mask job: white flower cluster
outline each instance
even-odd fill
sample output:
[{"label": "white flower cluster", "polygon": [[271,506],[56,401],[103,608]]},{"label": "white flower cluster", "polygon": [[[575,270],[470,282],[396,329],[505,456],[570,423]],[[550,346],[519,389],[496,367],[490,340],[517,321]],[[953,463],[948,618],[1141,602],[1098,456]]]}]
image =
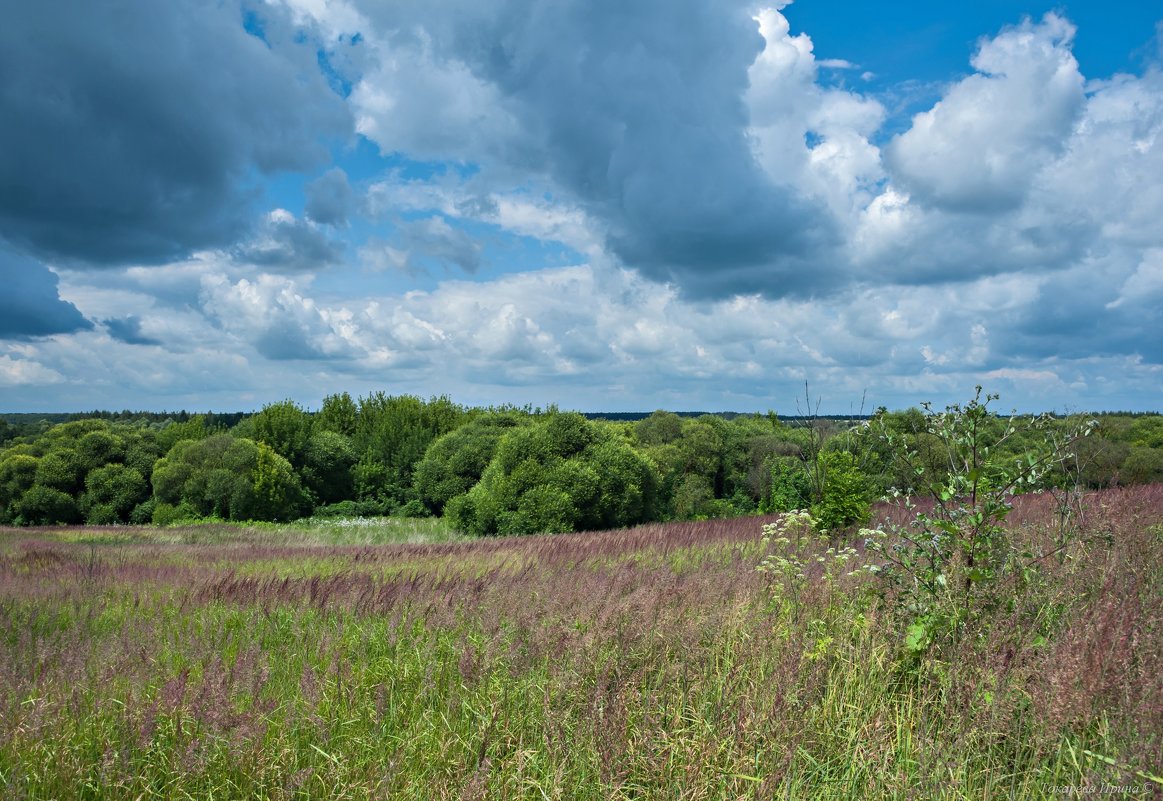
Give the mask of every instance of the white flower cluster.
[{"label": "white flower cluster", "polygon": [[[829,580],[835,577],[835,573],[851,560],[859,556],[857,550],[850,546],[840,548],[828,547],[824,553],[815,556],[813,560],[791,551],[797,548],[813,540],[820,542],[827,542],[827,531],[820,528],[817,520],[806,510],[796,510],[780,515],[774,522],[763,525],[762,542],[770,548],[775,545],[777,551],[768,553],[757,567],[758,571],[770,573],[799,582],[807,581],[806,567],[813,561],[824,566],[824,579]],[[867,565],[847,573],[850,577],[866,569],[872,570],[872,566]],[[871,530],[862,530],[862,534],[872,534]]]}]

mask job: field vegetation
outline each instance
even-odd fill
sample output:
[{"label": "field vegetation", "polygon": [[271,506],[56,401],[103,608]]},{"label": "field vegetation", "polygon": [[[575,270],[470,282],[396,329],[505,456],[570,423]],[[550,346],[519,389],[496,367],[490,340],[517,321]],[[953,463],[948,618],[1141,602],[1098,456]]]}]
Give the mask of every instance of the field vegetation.
[{"label": "field vegetation", "polygon": [[[1087,492],[1072,509],[1075,536],[1062,548],[1060,504],[1049,493],[1018,497],[1004,524],[1008,536],[1024,551],[1051,554],[1032,576],[997,590],[1002,603],[957,636],[909,648],[909,621],[896,612],[897,590],[860,566],[871,558],[860,537],[796,536],[781,516],[670,523],[606,532],[467,540],[431,523],[333,521],[302,526],[209,524],[168,527],[7,528],[0,531],[0,795],[6,799],[401,798],[425,799],[1044,798],[1115,788],[1157,798],[1163,737],[1163,486]],[[755,568],[774,559],[794,560],[804,571],[793,598],[783,573]],[[874,510],[875,523],[909,522],[910,512],[883,505]]]}]

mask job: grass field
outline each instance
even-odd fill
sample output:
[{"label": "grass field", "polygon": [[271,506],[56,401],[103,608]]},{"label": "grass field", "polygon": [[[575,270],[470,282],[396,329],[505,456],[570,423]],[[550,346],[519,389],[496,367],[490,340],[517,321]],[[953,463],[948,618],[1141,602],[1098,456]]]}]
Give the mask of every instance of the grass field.
[{"label": "grass field", "polygon": [[[764,555],[759,518],[661,525],[608,533],[465,541],[432,521],[333,521],[292,526],[0,530],[0,797],[7,799],[174,799],[283,798],[406,799],[1055,798],[1089,792],[1153,799],[1163,788],[1163,485],[1089,495],[1080,537],[990,627],[919,660],[904,655],[900,625],[876,603],[868,574],[810,577],[794,607],[756,567]],[[1011,518],[1014,537],[1040,548],[1056,537],[1051,504],[1028,497]]]}]

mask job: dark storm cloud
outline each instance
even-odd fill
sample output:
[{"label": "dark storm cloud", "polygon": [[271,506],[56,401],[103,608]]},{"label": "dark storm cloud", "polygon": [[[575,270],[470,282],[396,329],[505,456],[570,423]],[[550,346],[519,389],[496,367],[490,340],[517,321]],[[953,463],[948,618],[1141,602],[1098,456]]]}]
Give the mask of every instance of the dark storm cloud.
[{"label": "dark storm cloud", "polygon": [[141,329],[141,319],[133,314],[124,317],[108,319],[101,321],[112,338],[128,344],[141,345],[160,345],[162,341],[143,335]]},{"label": "dark storm cloud", "polygon": [[[627,264],[658,280],[673,280],[694,296],[726,296],[736,292],[783,291],[785,280],[799,276],[800,259],[836,241],[827,214],[791,190],[774,184],[757,165],[747,138],[749,116],[745,101],[749,68],[765,45],[748,4],[681,0],[540,2],[516,0],[490,6],[418,11],[434,43],[499,90],[526,139],[509,150],[512,161],[547,173],[584,203],[587,212],[605,223],[611,248]],[[366,12],[399,30],[404,12],[367,7]]]},{"label": "dark storm cloud", "polygon": [[0,285],[4,286],[0,294],[0,339],[25,339],[92,329],[92,325],[73,304],[59,298],[57,276],[42,264],[15,252],[0,241]]},{"label": "dark storm cloud", "polygon": [[344,171],[338,168],[333,168],[304,187],[306,197],[305,210],[308,217],[317,223],[339,227],[346,225],[350,214],[354,211],[356,204],[356,197]]},{"label": "dark storm cloud", "polygon": [[257,337],[253,344],[256,350],[265,358],[275,361],[308,360],[317,360],[327,358],[324,354],[308,340],[306,332],[292,321],[281,320],[276,322]]},{"label": "dark storm cloud", "polygon": [[609,0],[597,3],[572,2],[551,13],[532,13],[492,46],[480,68],[515,101],[514,107],[532,129],[542,131],[553,174],[610,223],[610,244],[624,261],[656,279],[676,280],[689,291],[718,296],[757,289],[751,277],[755,268],[803,255],[827,239],[824,217],[761,174],[744,133],[750,121],[744,101],[749,69],[764,44],[748,9],[741,5],[666,0],[629,4]]},{"label": "dark storm cloud", "polygon": [[259,238],[235,249],[234,256],[236,260],[261,267],[286,272],[318,270],[338,262],[343,258],[344,242],[330,239],[325,231],[305,221],[288,216],[268,220],[261,230]]},{"label": "dark storm cloud", "polygon": [[305,168],[325,157],[320,135],[341,135],[350,128],[348,112],[318,72],[306,69],[302,60],[245,32],[240,2],[117,0],[101,3],[46,0],[9,4],[0,33],[0,234],[37,253],[87,264],[154,263],[174,258],[195,248],[226,245],[245,230],[255,175]]}]

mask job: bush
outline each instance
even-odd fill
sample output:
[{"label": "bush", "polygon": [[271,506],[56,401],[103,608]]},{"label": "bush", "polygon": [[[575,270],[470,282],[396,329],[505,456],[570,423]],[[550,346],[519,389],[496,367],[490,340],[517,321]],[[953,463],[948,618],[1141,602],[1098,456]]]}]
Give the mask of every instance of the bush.
[{"label": "bush", "polygon": [[492,459],[478,483],[466,494],[452,497],[445,508],[447,517],[458,530],[475,535],[548,533],[623,527],[649,519],[654,509],[658,479],[653,465],[624,441],[575,413],[553,413],[529,426],[513,429],[502,437]]},{"label": "bush", "polygon": [[842,450],[820,453],[819,460],[822,471],[822,495],[811,507],[812,514],[819,526],[826,530],[834,530],[869,522],[871,499],[867,480],[857,467],[853,455]]},{"label": "bush", "polygon": [[73,524],[80,522],[82,518],[80,510],[73,497],[57,489],[37,484],[29,489],[15,505],[17,514],[26,524],[34,525]]},{"label": "bush", "polygon": [[148,498],[136,506],[131,512],[129,518],[129,523],[136,525],[146,525],[152,523],[156,502],[153,498]]},{"label": "bush", "polygon": [[381,503],[373,501],[363,501],[345,500],[335,503],[316,507],[313,513],[314,517],[333,518],[373,517],[389,515],[393,510]]},{"label": "bush", "polygon": [[413,518],[423,518],[432,516],[429,511],[422,502],[416,499],[412,499],[404,504],[397,510],[397,514],[404,517]]},{"label": "bush", "polygon": [[154,502],[151,521],[155,526],[165,526],[194,521],[201,519],[197,509],[185,502],[175,505],[163,502]]},{"label": "bush", "polygon": [[772,460],[770,470],[770,490],[760,507],[760,511],[767,513],[787,512],[807,508],[810,504],[811,489],[807,474],[800,460],[790,456],[777,456]]},{"label": "bush", "polygon": [[[937,642],[956,641],[968,627],[980,623],[1003,602],[1003,579],[1014,578],[1009,586],[1018,589],[1029,581],[1048,554],[1017,551],[1005,526],[1014,494],[1041,489],[1074,458],[1076,441],[1093,431],[1093,420],[1064,438],[1055,434],[1051,415],[1020,419],[1015,415],[1001,422],[987,408],[997,395],[983,395],[979,386],[973,399],[964,406],[953,405],[938,413],[925,403],[926,431],[939,440],[950,455],[949,471],[927,485],[933,503],[931,511],[919,510],[910,491],[893,491],[894,500],[912,514],[909,523],[865,531],[869,551],[881,562],[867,566],[884,581],[885,597],[891,596],[906,627],[905,646],[918,655]],[[896,452],[920,486],[925,486],[926,470],[916,451],[906,446]],[[1035,448],[1020,460],[1004,456],[1006,443],[1017,440]],[[900,442],[886,428],[881,431],[890,450]]]}]

